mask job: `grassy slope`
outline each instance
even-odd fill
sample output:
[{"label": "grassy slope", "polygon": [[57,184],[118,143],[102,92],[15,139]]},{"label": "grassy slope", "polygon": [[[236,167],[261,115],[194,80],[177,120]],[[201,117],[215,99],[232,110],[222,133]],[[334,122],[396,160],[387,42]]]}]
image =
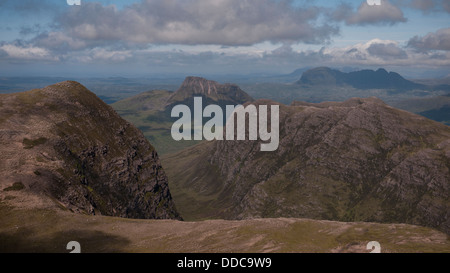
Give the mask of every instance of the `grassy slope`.
[{"label": "grassy slope", "polygon": [[135,96],[115,103],[111,105],[121,117],[128,121],[140,129],[144,135],[152,144],[155,147],[159,154],[165,154],[178,151],[198,143],[195,141],[174,141],[171,136],[171,127],[176,118],[172,119],[170,117],[170,113],[164,111],[167,100],[173,93],[169,91],[161,90],[156,90],[152,91],[146,92]]},{"label": "grassy slope", "polygon": [[282,252],[368,252],[365,248],[368,242],[375,240],[379,241],[383,252],[450,252],[450,241],[447,235],[428,228],[399,224],[353,223],[308,220],[304,219],[260,219],[240,221],[231,221],[217,220],[197,222],[184,222],[165,220],[137,220],[100,216],[88,216],[59,210],[37,209],[13,209],[0,201],[0,252],[57,252],[67,253],[66,246],[69,241],[78,241],[81,245],[81,252],[183,253],[190,252],[202,253],[207,252]]},{"label": "grassy slope", "polygon": [[207,154],[211,151],[213,143],[204,142],[200,144],[186,149],[178,153],[165,155],[161,156],[161,161],[164,168],[169,179],[169,185],[173,199],[178,210],[185,220],[191,221],[209,219],[217,219],[224,218],[224,209],[231,206],[231,193],[224,191],[222,179],[218,171],[207,162]]}]

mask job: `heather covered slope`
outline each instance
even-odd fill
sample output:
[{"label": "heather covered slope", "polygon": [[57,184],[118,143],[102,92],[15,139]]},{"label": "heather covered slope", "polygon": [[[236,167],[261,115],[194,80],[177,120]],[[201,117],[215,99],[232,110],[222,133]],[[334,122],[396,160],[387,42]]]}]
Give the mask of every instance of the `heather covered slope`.
[{"label": "heather covered slope", "polygon": [[[297,102],[290,106],[280,105],[280,148],[275,152],[260,152],[259,142],[241,141],[220,141],[203,143],[175,154],[163,156],[163,163],[168,174],[174,199],[186,219],[221,218],[231,219],[292,217],[347,221],[367,221],[391,223],[407,223],[433,227],[450,233],[450,128],[417,115],[390,107],[375,98],[353,99],[340,103],[335,102],[316,104]],[[255,104],[269,104],[274,102],[259,100]]]},{"label": "heather covered slope", "polygon": [[[161,165],[156,151],[139,130],[116,114],[113,109],[80,84],[75,82],[62,82],[45,88],[19,93],[0,95],[0,152],[2,156],[0,167],[0,197],[12,191],[17,195],[8,202],[24,207],[51,207],[56,205],[82,213],[107,215],[134,218],[156,218],[171,219],[180,217],[174,206],[168,186],[167,177]],[[17,188],[24,188],[18,192],[13,190]]]}]

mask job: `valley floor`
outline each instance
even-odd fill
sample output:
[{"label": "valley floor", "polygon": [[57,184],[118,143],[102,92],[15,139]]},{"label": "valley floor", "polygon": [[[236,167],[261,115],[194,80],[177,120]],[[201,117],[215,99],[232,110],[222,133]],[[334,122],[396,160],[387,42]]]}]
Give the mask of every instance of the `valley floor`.
[{"label": "valley floor", "polygon": [[101,216],[88,216],[57,209],[38,209],[11,207],[4,201],[0,201],[0,252],[36,252],[67,253],[66,246],[69,241],[79,241],[83,253],[99,252],[164,253],[216,253],[303,252],[369,252],[366,248],[368,241],[378,241],[381,245],[381,252],[450,252],[450,238],[445,234],[429,228],[400,224],[354,223],[335,222],[303,219],[258,219],[238,221],[212,220],[196,222],[185,222],[169,220],[138,220]]}]

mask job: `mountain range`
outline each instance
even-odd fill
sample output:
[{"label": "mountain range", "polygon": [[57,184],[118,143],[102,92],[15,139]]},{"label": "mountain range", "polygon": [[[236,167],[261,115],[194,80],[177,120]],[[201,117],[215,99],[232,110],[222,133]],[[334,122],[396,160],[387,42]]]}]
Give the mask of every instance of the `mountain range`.
[{"label": "mountain range", "polygon": [[[219,83],[196,77],[188,77],[176,92],[157,90],[143,93],[109,106],[79,83],[68,81],[25,92],[0,95],[0,150],[2,157],[0,164],[0,252],[21,251],[64,252],[68,240],[80,240],[84,250],[99,252],[109,251],[146,252],[251,251],[364,252],[368,240],[379,240],[386,251],[449,251],[448,236],[450,232],[450,127],[415,114],[391,107],[375,97],[350,99],[346,101],[313,103],[296,101],[288,105],[266,99],[254,99],[236,85]],[[280,111],[280,146],[275,152],[260,152],[261,141],[245,141],[177,142],[170,138],[170,127],[174,121],[168,115],[175,104],[191,105],[194,96],[201,96],[207,104],[279,105]],[[122,218],[156,219],[173,219],[168,221],[130,220]],[[167,148],[161,157],[159,146]]]},{"label": "mountain range", "polygon": [[419,84],[405,79],[399,74],[395,72],[388,72],[384,69],[381,68],[375,71],[373,70],[363,70],[346,73],[344,72],[326,67],[320,67],[311,69],[303,73],[297,84],[328,86],[338,86],[347,85],[359,89],[391,89],[402,90],[421,89],[425,88],[425,85]]},{"label": "mountain range", "polygon": [[[179,104],[187,105],[192,109],[194,96],[202,96],[204,105],[217,104],[223,106],[228,104],[235,105],[253,101],[255,99],[269,99],[286,104],[290,104],[298,98],[303,98],[309,102],[321,102],[325,100],[342,101],[355,97],[364,97],[377,96],[390,105],[395,107],[422,115],[445,124],[449,123],[448,112],[450,98],[443,93],[446,88],[450,91],[450,87],[440,83],[436,85],[416,83],[405,79],[396,72],[388,72],[384,69],[355,71],[347,73],[325,67],[321,67],[305,70],[301,69],[293,73],[300,78],[296,84],[269,84],[245,85],[246,92],[235,84],[224,84],[198,77],[186,77],[183,83],[174,92],[166,90],[154,90],[142,93],[117,102],[111,105],[120,115],[138,127],[157,149],[160,154],[173,153],[198,143],[193,141],[172,141],[170,134],[170,130],[175,119],[171,118],[171,110],[174,105]],[[439,90],[439,86],[445,88]]]}]

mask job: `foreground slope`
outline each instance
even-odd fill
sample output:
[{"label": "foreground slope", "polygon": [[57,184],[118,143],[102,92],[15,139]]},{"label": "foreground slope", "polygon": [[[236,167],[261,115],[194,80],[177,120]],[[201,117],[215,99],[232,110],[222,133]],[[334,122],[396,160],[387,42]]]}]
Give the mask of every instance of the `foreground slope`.
[{"label": "foreground slope", "polygon": [[[327,103],[313,104],[298,102],[290,106],[280,105],[280,148],[274,152],[260,152],[260,143],[247,141],[219,141],[203,143],[175,154],[163,157],[163,163],[170,179],[172,192],[179,208],[186,219],[218,218],[243,219],[258,217],[294,217],[346,221],[364,221],[398,223],[408,223],[434,227],[450,233],[450,127],[407,112],[390,107],[375,98],[354,99],[341,103]],[[254,104],[269,104],[274,102],[260,100]]]},{"label": "foreground slope", "polygon": [[381,244],[381,253],[396,252],[406,253],[423,252],[450,253],[450,240],[447,235],[429,228],[400,224],[354,223],[349,223],[301,219],[260,219],[236,221],[215,220],[196,222],[186,222],[170,220],[141,220],[99,216],[87,216],[58,210],[32,209],[26,210],[8,207],[0,201],[0,252],[35,252],[68,253],[66,246],[70,241],[80,242],[82,253],[112,253],[206,253],[248,253],[273,252],[277,253],[296,252],[317,252],[321,253],[338,252],[352,252],[369,253],[366,247],[368,242],[375,240]]},{"label": "foreground slope", "polygon": [[0,165],[0,197],[10,196],[8,202],[23,207],[51,207],[57,205],[77,212],[135,218],[160,218],[167,219],[180,218],[174,206],[168,186],[168,181],[154,148],[144,137],[140,131],[117,115],[114,110],[79,83],[67,81],[43,88],[21,93],[0,95],[0,153],[2,157]]}]

